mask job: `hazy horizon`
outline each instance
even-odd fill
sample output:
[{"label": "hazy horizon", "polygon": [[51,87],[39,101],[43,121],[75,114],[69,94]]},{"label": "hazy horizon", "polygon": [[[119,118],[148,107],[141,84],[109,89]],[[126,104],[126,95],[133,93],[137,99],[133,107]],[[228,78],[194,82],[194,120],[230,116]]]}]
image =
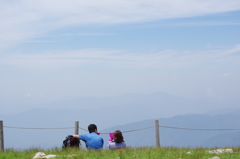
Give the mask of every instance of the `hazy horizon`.
[{"label": "hazy horizon", "polygon": [[[234,111],[240,109],[238,103],[235,103],[227,101],[221,101],[209,99],[208,100],[198,99],[188,99],[176,96],[161,92],[157,92],[148,94],[135,93],[125,94],[117,96],[103,97],[70,97],[62,98],[58,100],[46,102],[38,102],[34,101],[27,103],[23,101],[23,103],[10,103],[6,108],[5,106],[5,111],[0,113],[0,115],[10,115],[22,113],[29,111],[37,111],[42,109],[51,110],[80,110],[91,111],[95,112],[101,110],[102,114],[110,112],[116,110],[120,113],[124,113],[126,111],[137,109],[140,114],[145,112],[147,114],[151,112],[152,110],[157,112],[161,111],[153,117],[171,117],[179,115],[194,114],[220,114]],[[164,110],[164,114],[161,112]],[[151,110],[146,110],[150,108]],[[4,105],[4,103],[1,104]],[[14,109],[11,108],[14,107]]]}]

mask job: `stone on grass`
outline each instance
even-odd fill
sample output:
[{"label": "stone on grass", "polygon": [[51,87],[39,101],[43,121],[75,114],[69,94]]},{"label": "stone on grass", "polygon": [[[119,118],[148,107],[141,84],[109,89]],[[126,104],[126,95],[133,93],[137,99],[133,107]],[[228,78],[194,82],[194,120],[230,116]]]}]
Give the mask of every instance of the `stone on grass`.
[{"label": "stone on grass", "polygon": [[53,155],[49,154],[51,155],[46,155],[45,153],[41,152],[37,152],[33,158],[33,159],[44,158],[53,158],[57,157],[57,155]]},{"label": "stone on grass", "polygon": [[56,155],[49,154],[51,155],[47,155],[46,158],[54,158],[58,156]]},{"label": "stone on grass", "polygon": [[211,159],[220,159],[220,158],[216,156],[212,158],[208,158]]},{"label": "stone on grass", "polygon": [[34,159],[41,158],[45,158],[46,157],[45,153],[41,152],[37,152],[33,158]]},{"label": "stone on grass", "polygon": [[188,154],[192,154],[192,152],[188,151],[190,152],[185,153]]},{"label": "stone on grass", "polygon": [[216,149],[218,150],[213,150],[209,151],[210,154],[214,154],[227,153],[233,153],[233,150],[231,149]]}]

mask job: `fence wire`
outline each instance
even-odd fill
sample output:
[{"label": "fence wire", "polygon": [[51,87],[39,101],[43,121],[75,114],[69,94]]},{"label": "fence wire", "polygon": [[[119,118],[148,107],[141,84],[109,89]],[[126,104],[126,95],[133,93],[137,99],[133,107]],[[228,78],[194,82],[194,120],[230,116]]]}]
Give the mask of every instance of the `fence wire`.
[{"label": "fence wire", "polygon": [[[125,131],[122,131],[122,133],[126,133],[136,131],[147,129],[152,128],[155,126],[151,126],[149,127],[148,127],[137,129]],[[103,134],[109,134],[107,133],[100,133]]]},{"label": "fence wire", "polygon": [[191,128],[186,128],[176,127],[162,126],[158,126],[161,127],[166,128],[179,129],[192,130],[200,130],[213,131],[221,131],[224,130],[222,131],[227,130],[240,130],[240,128],[230,129],[205,129]]},{"label": "fence wire", "polygon": [[[230,129],[207,129],[191,128],[186,128],[178,127],[162,126],[158,126],[161,127],[166,128],[177,129],[192,130],[198,130],[213,131],[219,131],[234,130],[240,130],[240,128]],[[6,128],[22,129],[72,129],[76,127],[67,127],[51,128],[36,128],[22,127],[18,127],[6,126],[2,126]],[[153,126],[149,126],[151,127],[147,127],[136,129],[124,131],[121,132],[124,133],[125,133],[137,131],[147,129],[155,127]],[[86,131],[87,131],[89,130],[79,127],[79,129]],[[109,134],[107,133],[100,133],[103,134]]]},{"label": "fence wire", "polygon": [[89,130],[79,127],[79,129],[86,131],[87,131]]},{"label": "fence wire", "polygon": [[4,126],[2,127],[8,128],[21,129],[71,129],[76,127],[68,127],[54,128],[34,128],[20,127],[14,127],[8,126]]}]

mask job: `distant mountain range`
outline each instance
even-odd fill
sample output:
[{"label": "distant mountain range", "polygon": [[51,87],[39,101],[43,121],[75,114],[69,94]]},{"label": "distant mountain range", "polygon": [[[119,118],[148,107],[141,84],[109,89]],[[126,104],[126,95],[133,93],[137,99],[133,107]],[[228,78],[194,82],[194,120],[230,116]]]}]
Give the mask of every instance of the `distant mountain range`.
[{"label": "distant mountain range", "polygon": [[[80,127],[86,129],[89,124],[95,123],[102,132],[110,132],[117,129],[124,130],[132,130],[130,129],[152,126],[154,119],[159,119],[160,125],[184,127],[197,128],[240,128],[238,124],[240,113],[240,109],[232,105],[233,109],[219,109],[220,108],[226,108],[226,106],[212,101],[202,101],[185,99],[173,96],[162,92],[147,94],[127,94],[115,97],[95,98],[61,99],[63,100],[50,103],[42,103],[26,106],[39,109],[32,109],[19,113],[8,115],[0,115],[0,120],[3,120],[5,126],[39,128],[52,128],[73,127],[75,121],[79,121]],[[5,147],[24,148],[28,148],[32,146],[51,147],[60,146],[66,135],[75,133],[73,129],[26,129],[4,128],[5,143]],[[161,144],[164,146],[206,146],[211,144],[207,141],[214,141],[213,144],[217,143],[217,136],[228,138],[237,138],[230,142],[230,140],[219,143],[220,146],[228,143],[233,144],[240,138],[232,131],[213,131],[208,132],[204,131],[196,131],[160,128]],[[126,141],[129,146],[154,146],[153,130],[145,130],[124,134]],[[4,110],[11,106],[0,104],[1,109],[0,114],[4,114]],[[218,110],[207,112],[205,113],[209,115],[201,115],[207,110],[215,109],[216,107]],[[15,109],[20,109],[25,106],[20,104],[18,108],[14,105]],[[108,135],[102,134],[106,141]],[[83,130],[80,130],[80,133],[88,133]],[[192,115],[185,115],[187,114],[194,114]],[[215,114],[222,114],[220,116]]]},{"label": "distant mountain range", "polygon": [[[81,127],[87,129],[88,124],[94,123],[98,125],[100,132],[105,133],[112,132],[116,130],[124,131],[129,130],[153,126],[155,118],[151,118],[144,114],[144,112],[140,113],[137,109],[134,113],[131,108],[129,111],[119,113],[119,110],[110,111],[109,113],[104,113],[104,110],[74,110],[62,109],[58,110],[42,109],[34,109],[17,114],[9,115],[0,115],[0,120],[4,120],[4,126],[39,128],[51,128],[74,127],[74,121],[79,121]],[[160,140],[162,146],[192,147],[201,146],[205,147],[214,146],[240,146],[240,131],[201,131],[193,130],[171,129],[160,127]],[[24,129],[8,128],[4,127],[5,147],[21,148],[40,147],[46,148],[57,147],[61,147],[62,142],[68,134],[73,134],[75,129]],[[169,118],[158,118],[160,126],[168,126],[190,128],[221,129],[240,128],[240,115],[239,110],[232,114],[225,114],[213,116],[196,114],[182,115],[176,116]],[[155,146],[154,133],[154,128],[126,133],[123,134],[127,145],[135,147],[140,146]],[[106,144],[108,138],[108,134],[102,134]],[[86,131],[80,129],[80,134],[87,133]],[[148,120],[141,120],[144,118],[148,118]]]},{"label": "distant mountain range", "polygon": [[[94,114],[102,114],[98,117],[104,116],[107,114],[116,115],[124,113],[126,118],[127,114],[129,116],[126,121],[120,122],[119,120],[119,124],[124,124],[129,122],[133,122],[135,117],[135,121],[143,120],[151,118],[168,117],[172,117],[177,115],[192,114],[204,114],[208,111],[215,110],[213,109],[229,108],[230,105],[233,108],[239,108],[239,102],[231,102],[231,100],[219,101],[207,98],[201,100],[187,99],[171,95],[166,93],[160,92],[155,92],[157,93],[145,94],[136,93],[130,94],[126,94],[117,96],[100,98],[88,97],[63,98],[56,101],[48,102],[39,101],[31,102],[27,100],[24,100],[20,102],[16,101],[10,101],[0,102],[0,114],[6,115],[7,114],[19,113],[21,112],[30,110],[34,108],[42,108],[55,110],[62,109],[69,109],[83,112],[84,113],[93,110]],[[217,112],[207,112],[211,114],[215,114]],[[132,120],[127,120],[133,116]],[[234,110],[227,110],[232,111]],[[223,112],[226,113],[226,111]]]},{"label": "distant mountain range", "polygon": [[[217,147],[240,146],[240,130],[221,130],[217,131],[211,130],[195,130],[179,129],[175,129],[160,127],[160,140],[161,146],[187,147]],[[228,114],[212,116],[206,115],[191,114],[189,115],[183,115],[177,116],[170,118],[159,118],[159,124],[163,126],[177,127],[184,128],[207,129],[227,129],[240,128],[240,114]],[[136,147],[141,146],[155,146],[155,139],[154,128],[149,128],[151,129],[146,129],[137,131],[124,133],[124,137],[126,142],[128,146]],[[154,125],[154,120],[146,120],[142,121],[113,127],[103,130],[102,132],[112,132],[116,130],[124,131],[137,129],[152,126]],[[107,141],[108,137],[104,136],[104,139]]]}]

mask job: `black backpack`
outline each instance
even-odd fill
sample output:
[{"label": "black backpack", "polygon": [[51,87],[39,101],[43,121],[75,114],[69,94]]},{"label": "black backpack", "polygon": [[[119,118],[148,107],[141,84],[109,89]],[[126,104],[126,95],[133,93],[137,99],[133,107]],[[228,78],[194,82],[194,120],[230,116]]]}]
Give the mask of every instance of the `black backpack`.
[{"label": "black backpack", "polygon": [[67,136],[65,140],[63,142],[62,148],[71,147],[79,147],[81,144],[79,139],[77,138],[75,138],[71,136]]}]

